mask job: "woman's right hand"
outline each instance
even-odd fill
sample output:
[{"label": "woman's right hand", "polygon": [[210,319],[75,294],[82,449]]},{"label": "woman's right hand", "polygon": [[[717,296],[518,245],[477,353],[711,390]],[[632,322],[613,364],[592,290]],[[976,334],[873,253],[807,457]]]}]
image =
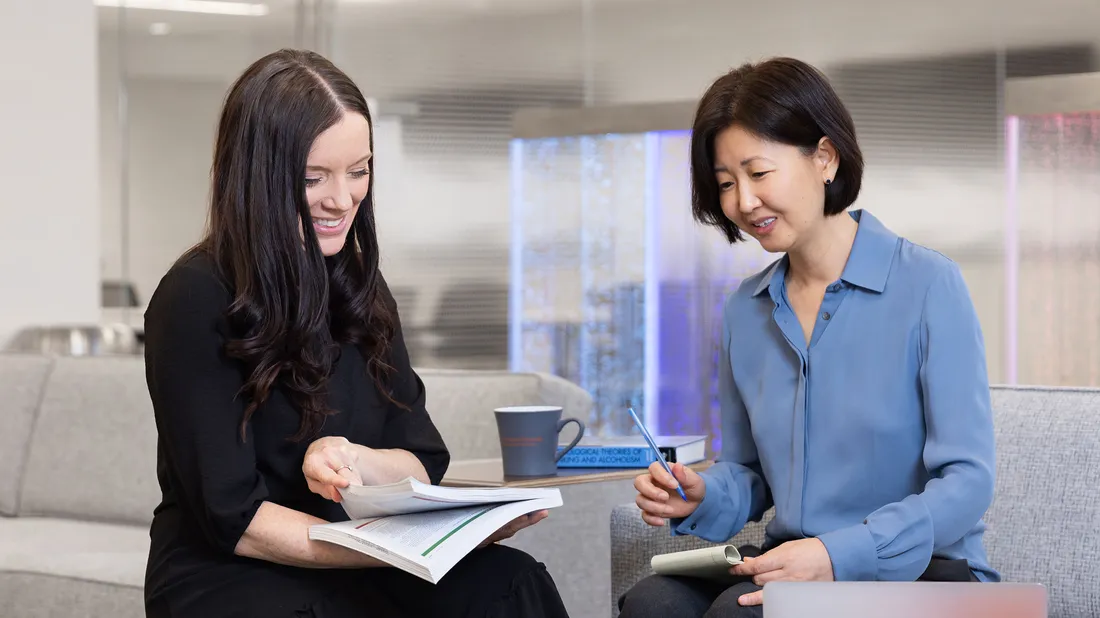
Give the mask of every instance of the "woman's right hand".
[{"label": "woman's right hand", "polygon": [[341,501],[339,490],[353,484],[362,485],[363,481],[359,467],[360,461],[360,450],[344,437],[323,437],[311,443],[304,456],[302,468],[309,490],[337,503]]},{"label": "woman's right hand", "polygon": [[[639,493],[635,502],[642,511],[642,518],[647,524],[658,527],[663,526],[666,519],[685,518],[695,511],[705,496],[706,488],[703,478],[694,471],[678,463],[670,465],[675,477],[668,475],[661,463],[655,461],[650,465],[648,472],[636,477],[634,485]],[[687,501],[680,497],[676,490],[677,485],[683,489]]]}]

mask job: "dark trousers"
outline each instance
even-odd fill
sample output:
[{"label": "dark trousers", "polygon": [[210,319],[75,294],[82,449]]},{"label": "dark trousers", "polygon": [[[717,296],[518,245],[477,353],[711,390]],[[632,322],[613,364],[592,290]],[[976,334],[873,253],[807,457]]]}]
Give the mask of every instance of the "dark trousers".
[{"label": "dark trousers", "polygon": [[[720,583],[691,577],[671,577],[652,575],[640,581],[618,600],[621,618],[763,618],[763,606],[746,607],[739,605],[738,600],[742,595],[761,590],[750,578],[738,578],[732,583]],[[950,560],[934,558],[919,580],[924,581],[978,581],[964,560]],[[751,545],[738,548],[742,556],[755,557],[760,555],[761,550]]]},{"label": "dark trousers", "polygon": [[494,544],[473,552],[456,565],[439,583],[434,585],[396,569],[365,569],[357,572],[371,576],[355,578],[355,572],[348,573],[351,577],[339,588],[323,599],[297,612],[296,618],[430,617],[525,618],[569,618],[553,580],[543,565],[524,552],[505,546]]}]

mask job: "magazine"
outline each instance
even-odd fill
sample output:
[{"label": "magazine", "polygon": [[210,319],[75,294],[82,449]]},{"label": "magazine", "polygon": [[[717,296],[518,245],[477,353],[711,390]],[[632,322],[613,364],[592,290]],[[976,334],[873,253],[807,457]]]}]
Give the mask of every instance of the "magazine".
[{"label": "magazine", "polygon": [[351,521],[315,525],[310,527],[308,538],[334,543],[365,554],[435,584],[464,557],[499,529],[521,515],[563,505],[558,488],[467,488],[441,487],[423,483],[411,477],[397,483],[379,486],[350,486],[341,490],[342,503]]}]

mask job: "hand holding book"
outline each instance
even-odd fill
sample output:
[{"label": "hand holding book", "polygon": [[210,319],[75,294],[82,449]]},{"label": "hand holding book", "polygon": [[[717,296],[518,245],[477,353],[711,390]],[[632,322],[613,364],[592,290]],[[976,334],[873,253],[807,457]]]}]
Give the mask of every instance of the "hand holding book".
[{"label": "hand holding book", "polygon": [[534,525],[549,516],[549,510],[542,510],[527,514],[522,515],[513,520],[499,529],[493,534],[482,542],[478,547],[484,547],[497,542],[510,538],[523,529]]}]

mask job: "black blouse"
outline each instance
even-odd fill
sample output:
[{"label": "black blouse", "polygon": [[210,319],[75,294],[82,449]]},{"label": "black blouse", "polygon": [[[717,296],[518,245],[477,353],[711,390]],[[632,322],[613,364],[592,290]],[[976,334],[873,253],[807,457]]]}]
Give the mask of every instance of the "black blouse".
[{"label": "black blouse", "polygon": [[[234,555],[235,546],[264,500],[330,521],[347,520],[342,506],[309,491],[301,469],[304,454],[312,439],[289,441],[300,425],[299,411],[279,388],[273,388],[267,401],[254,414],[241,441],[240,426],[245,404],[239,393],[245,378],[241,363],[227,358],[222,350],[231,333],[226,311],[233,297],[228,285],[217,276],[213,262],[201,253],[173,267],[160,282],[145,315],[147,381],[159,434],[157,473],[163,499],[154,512],[145,589],[148,616],[290,615],[321,597],[342,579],[331,570],[289,567]],[[449,463],[448,451],[425,409],[425,387],[411,367],[398,322],[392,352],[394,398],[411,406],[411,411],[396,407],[379,394],[358,349],[345,344],[328,383],[329,406],[339,412],[327,418],[318,437],[341,436],[366,447],[407,449],[420,459],[433,483],[439,483]],[[397,308],[386,291],[394,316]]]}]

